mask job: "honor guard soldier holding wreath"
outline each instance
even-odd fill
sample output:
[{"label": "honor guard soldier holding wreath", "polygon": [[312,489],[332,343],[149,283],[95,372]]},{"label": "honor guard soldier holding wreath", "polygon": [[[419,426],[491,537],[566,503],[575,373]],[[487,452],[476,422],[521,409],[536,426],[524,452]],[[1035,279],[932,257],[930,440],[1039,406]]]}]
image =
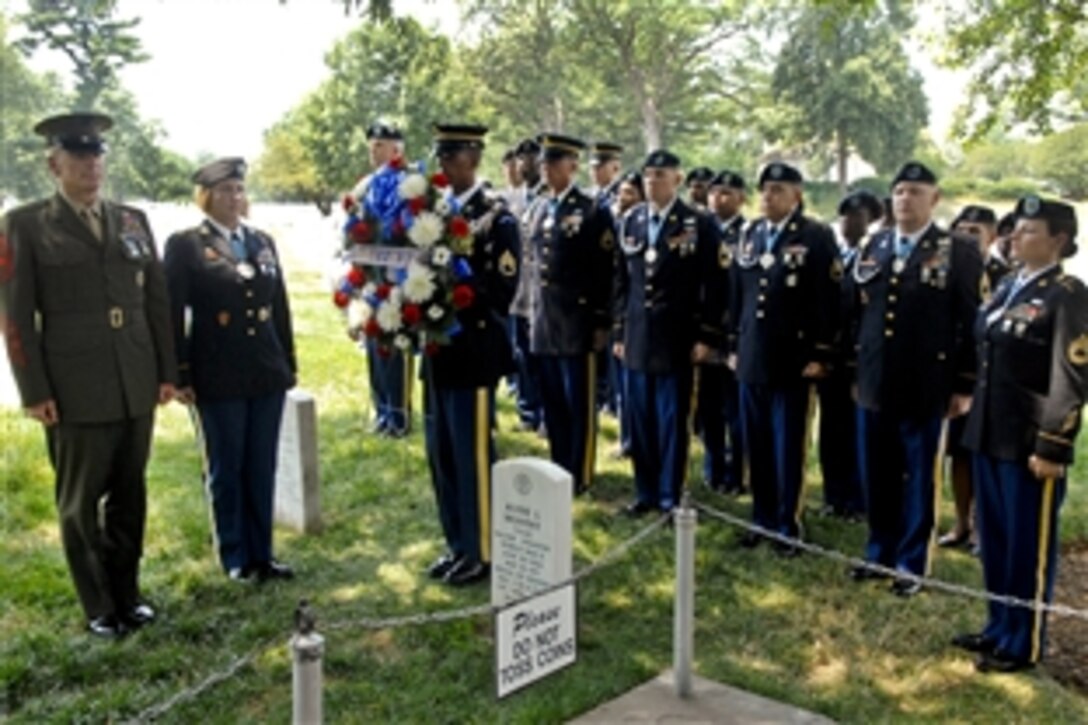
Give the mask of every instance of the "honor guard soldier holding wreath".
[{"label": "honor guard soldier holding wreath", "polygon": [[530,302],[530,349],[538,361],[545,420],[552,460],[572,474],[576,494],[584,491],[593,477],[596,436],[596,351],[604,348],[610,331],[611,272],[615,237],[611,213],[575,185],[578,159],[586,146],[582,141],[555,133],[538,136],[547,191],[530,210],[527,239],[537,278]]},{"label": "honor guard soldier holding wreath", "polygon": [[712,348],[722,347],[724,290],[716,287],[721,233],[712,216],[679,200],[680,159],[667,150],[656,150],[647,157],[643,169],[647,201],[626,215],[620,228],[614,292],[615,355],[623,359],[627,373],[627,396],[637,498],[625,511],[635,517],[654,510],[669,512],[679,503],[687,466],[689,442],[689,412],[692,398],[693,364],[709,360]]},{"label": "honor guard soldier holding wreath", "polygon": [[460,332],[432,356],[424,358],[426,449],[448,551],[430,567],[429,575],[455,586],[472,584],[489,576],[491,524],[491,468],[496,459],[491,422],[496,383],[513,368],[513,359],[506,317],[518,283],[520,247],[518,222],[502,202],[488,197],[477,175],[487,129],[481,125],[435,125],[435,154],[448,180],[451,206],[473,225],[473,246],[467,260],[472,270],[473,304],[457,314]]},{"label": "honor guard soldier holding wreath", "polygon": [[[1046,604],[1051,602],[1058,561],[1058,513],[1063,500],[1088,391],[1088,291],[1082,281],[1063,272],[1061,261],[1076,252],[1077,223],[1074,209],[1068,204],[1028,196],[1019,201],[1012,249],[1022,268],[999,283],[991,300],[979,311],[974,329],[978,353],[978,377],[963,442],[973,452],[981,555],[986,588],[991,594]],[[1046,613],[991,600],[983,631],[956,636],[954,645],[980,654],[975,666],[982,672],[1009,672],[1032,667],[1044,654]]]},{"label": "honor guard soldier holding wreath", "polygon": [[[866,560],[918,576],[928,575],[935,520],[935,474],[943,419],[967,412],[975,374],[975,355],[970,333],[978,306],[982,261],[975,240],[951,236],[931,221],[939,196],[935,174],[920,163],[910,161],[892,180],[895,227],[876,233],[856,257],[852,272],[856,288],[857,376],[861,470],[868,508],[869,536],[865,554]],[[897,595],[910,598],[920,590],[920,584],[908,578],[896,578],[891,590]],[[882,575],[860,566],[852,570],[852,577],[858,581]]]},{"label": "honor guard soldier holding wreath", "polygon": [[92,635],[113,638],[153,621],[156,612],[140,599],[138,576],[146,518],[146,469],[152,437],[154,408],[172,399],[176,372],[165,281],[148,222],[142,211],[101,199],[107,146],[101,135],[113,125],[109,117],[92,112],[46,118],[33,129],[49,141],[49,167],[57,183],[57,195],[9,211],[0,229],[0,255],[7,247],[9,278],[2,279],[7,352],[26,414],[45,425],[49,457],[54,471],[61,538],[69,568]]},{"label": "honor guard soldier holding wreath", "polygon": [[280,424],[287,390],[295,385],[296,366],[291,318],[282,267],[270,236],[241,222],[248,206],[244,182],[247,164],[240,158],[223,158],[205,165],[194,174],[197,204],[207,217],[200,225],[173,235],[166,244],[165,259],[180,376],[179,400],[196,406],[205,452],[207,484],[211,499],[217,551],[223,569],[233,581],[292,578],[292,570],[272,556],[272,528],[275,480]]},{"label": "honor guard soldier holding wreath", "polygon": [[[732,266],[730,317],[736,342],[736,372],[740,387],[742,429],[750,467],[754,522],[761,527],[791,537],[800,537],[805,438],[811,382],[826,377],[833,353],[842,270],[831,229],[803,215],[802,176],[795,167],[775,161],[764,168],[758,179],[763,217],[752,224],[741,242]],[[761,537],[750,532],[740,541],[748,549],[761,543]],[[775,551],[786,557],[798,554],[796,547],[778,544]]]}]

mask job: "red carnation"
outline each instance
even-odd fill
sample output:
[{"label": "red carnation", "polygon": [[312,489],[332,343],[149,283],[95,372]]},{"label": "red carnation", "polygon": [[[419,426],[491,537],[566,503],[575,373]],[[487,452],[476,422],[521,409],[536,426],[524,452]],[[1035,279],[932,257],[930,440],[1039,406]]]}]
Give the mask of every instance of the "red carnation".
[{"label": "red carnation", "polygon": [[343,291],[339,290],[333,294],[333,302],[337,307],[342,309],[346,307],[350,304],[351,299],[350,295]]},{"label": "red carnation", "polygon": [[364,327],[364,333],[369,337],[378,337],[381,333],[381,328],[376,319],[372,318],[367,321]]},{"label": "red carnation", "polygon": [[449,184],[449,179],[443,172],[439,171],[433,174],[430,180],[432,185],[438,188],[446,188]]},{"label": "red carnation", "polygon": [[475,295],[474,291],[470,286],[463,284],[459,284],[454,287],[452,291],[452,304],[457,309],[464,309],[468,307],[473,303]]},{"label": "red carnation", "polygon": [[356,207],[356,202],[354,198],[349,194],[345,194],[342,200],[342,206],[345,212],[350,212],[352,208]]},{"label": "red carnation", "polygon": [[426,208],[426,197],[420,196],[408,200],[407,204],[408,208],[412,215],[418,215]]},{"label": "red carnation", "polygon": [[424,347],[423,351],[424,355],[429,356],[434,356],[438,352],[440,348],[438,344],[434,342],[428,342]]},{"label": "red carnation", "polygon": [[389,162],[389,167],[394,170],[401,170],[405,168],[405,163],[403,157],[398,155],[393,157]]},{"label": "red carnation", "polygon": [[369,240],[371,233],[369,225],[364,220],[360,220],[351,225],[348,233],[354,242],[360,244],[365,243]]},{"label": "red carnation", "polygon": [[416,304],[405,304],[402,309],[402,318],[405,324],[410,326],[418,323],[422,316],[420,307]]},{"label": "red carnation", "polygon": [[405,227],[403,223],[400,218],[396,218],[391,226],[392,235],[396,237],[402,236],[405,232]]},{"label": "red carnation", "polygon": [[347,282],[356,288],[362,287],[366,281],[366,275],[363,269],[354,265],[348,272],[346,276]]},{"label": "red carnation", "polygon": [[376,291],[376,295],[380,300],[384,300],[388,299],[392,289],[391,285],[387,283],[383,283],[377,287]]},{"label": "red carnation", "polygon": [[390,357],[392,353],[392,351],[390,347],[386,345],[379,345],[377,349],[378,354],[380,358],[386,359]]},{"label": "red carnation", "polygon": [[462,216],[456,216],[451,219],[449,223],[449,232],[455,237],[462,238],[470,236],[471,231],[469,223]]}]

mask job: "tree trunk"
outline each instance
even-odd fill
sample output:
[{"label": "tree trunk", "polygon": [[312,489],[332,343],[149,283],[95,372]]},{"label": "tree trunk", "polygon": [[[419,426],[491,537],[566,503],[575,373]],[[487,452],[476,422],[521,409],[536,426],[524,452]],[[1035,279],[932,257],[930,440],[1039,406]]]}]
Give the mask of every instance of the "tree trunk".
[{"label": "tree trunk", "polygon": [[643,123],[643,135],[647,153],[662,147],[662,124],[660,115],[653,99],[640,92],[641,98],[640,107]]},{"label": "tree trunk", "polygon": [[836,153],[837,169],[840,192],[842,196],[846,195],[848,187],[848,172],[849,148],[844,134],[841,130],[836,133]]}]

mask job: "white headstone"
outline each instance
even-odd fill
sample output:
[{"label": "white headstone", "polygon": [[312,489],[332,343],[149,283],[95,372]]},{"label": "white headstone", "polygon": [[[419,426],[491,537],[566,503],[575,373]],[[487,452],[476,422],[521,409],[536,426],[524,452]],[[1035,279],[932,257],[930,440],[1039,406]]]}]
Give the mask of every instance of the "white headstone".
[{"label": "white headstone", "polygon": [[296,389],[288,391],[280,432],[274,509],[276,521],[304,533],[313,533],[321,529],[320,488],[317,443],[317,421],[315,400],[309,393]]},{"label": "white headstone", "polygon": [[571,575],[572,561],[572,477],[567,471],[550,461],[532,458],[518,458],[498,462],[493,466],[491,573],[491,604],[498,606],[532,594],[562,581]]}]

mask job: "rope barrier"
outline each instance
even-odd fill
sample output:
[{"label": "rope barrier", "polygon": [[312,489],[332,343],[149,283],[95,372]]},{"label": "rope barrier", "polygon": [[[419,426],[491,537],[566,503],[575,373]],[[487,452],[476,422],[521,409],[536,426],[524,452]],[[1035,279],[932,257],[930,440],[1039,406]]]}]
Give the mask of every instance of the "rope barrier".
[{"label": "rope barrier", "polygon": [[[462,620],[492,614],[501,609],[507,608],[589,577],[621,558],[670,521],[670,515],[666,514],[652,522],[567,579],[515,601],[496,606],[489,603],[458,608],[387,617],[364,617],[330,622],[322,628],[325,632],[340,631],[356,628],[379,630]],[[152,722],[180,704],[197,698],[217,685],[233,678],[265,652],[281,643],[289,635],[286,633],[264,641],[254,647],[247,653],[233,660],[226,668],[208,676],[195,686],[181,690],[159,704],[146,708],[127,723]]]},{"label": "rope barrier", "polygon": [[1088,622],[1088,610],[1080,610],[1068,606],[1021,599],[1007,595],[1000,595],[974,588],[891,568],[806,541],[772,531],[737,516],[697,501],[693,503],[696,509],[714,519],[782,544],[795,547],[800,550],[854,567],[866,569],[888,577],[908,580],[928,588],[960,596],[1045,612]]}]

